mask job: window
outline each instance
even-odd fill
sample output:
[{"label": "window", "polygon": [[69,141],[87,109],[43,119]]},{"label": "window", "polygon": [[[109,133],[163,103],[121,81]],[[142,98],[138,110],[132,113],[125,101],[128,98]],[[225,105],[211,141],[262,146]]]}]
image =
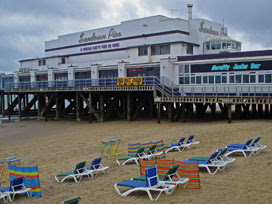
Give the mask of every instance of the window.
[{"label": "window", "polygon": [[138,50],[138,56],[144,56],[148,55],[148,47],[146,46],[142,47],[139,47]]},{"label": "window", "polygon": [[61,58],[61,64],[65,64],[65,58]]},{"label": "window", "polygon": [[234,83],[234,73],[230,73],[229,78],[229,83]]},{"label": "window", "polygon": [[259,74],[258,77],[258,82],[260,83],[264,83],[264,74]]},{"label": "window", "polygon": [[185,78],[185,84],[189,84],[190,82],[190,77],[186,75]]},{"label": "window", "polygon": [[221,77],[222,76],[218,75],[216,77],[215,75],[215,80],[216,84],[221,84]]},{"label": "window", "polygon": [[195,84],[195,76],[193,74],[191,77],[191,84]]},{"label": "window", "polygon": [[179,74],[183,74],[184,72],[183,65],[179,65]]},{"label": "window", "polygon": [[151,47],[151,54],[153,55],[157,55],[170,54],[170,44],[166,44],[168,45],[155,45]]},{"label": "window", "polygon": [[193,46],[191,45],[187,45],[186,48],[186,54],[193,54]]},{"label": "window", "polygon": [[214,84],[214,76],[209,76],[209,84]]},{"label": "window", "polygon": [[235,75],[235,83],[241,83],[241,75]]},{"label": "window", "polygon": [[208,41],[206,44],[206,50],[210,50],[210,43]]},{"label": "window", "polygon": [[227,78],[226,74],[223,74],[222,77],[222,83],[227,83]]},{"label": "window", "polygon": [[216,49],[221,49],[221,41],[217,41],[216,44]]},{"label": "window", "polygon": [[39,59],[38,62],[38,66],[42,66],[46,65],[46,59]]},{"label": "window", "polygon": [[196,82],[197,84],[201,84],[201,76],[196,76]]},{"label": "window", "polygon": [[91,77],[91,71],[84,71],[80,72],[75,72],[75,78],[76,80],[83,79],[90,79]]},{"label": "window", "polygon": [[230,49],[231,49],[231,41],[227,41],[227,48]]},{"label": "window", "polygon": [[265,83],[271,83],[271,74],[265,74]]},{"label": "window", "polygon": [[256,76],[252,74],[250,76],[250,83],[255,83],[256,81]]},{"label": "window", "polygon": [[244,74],[243,77],[243,83],[249,83],[249,75],[248,74]]},{"label": "window", "polygon": [[190,69],[189,70],[189,65],[185,65],[185,73],[189,73]]},{"label": "window", "polygon": [[203,76],[203,83],[206,84],[208,83],[208,77],[207,76]]},{"label": "window", "polygon": [[179,84],[184,84],[184,77],[179,77]]},{"label": "window", "polygon": [[214,50],[216,49],[216,45],[215,42],[211,42],[211,49]]},{"label": "window", "polygon": [[225,41],[223,41],[222,45],[222,49],[226,49],[227,47],[227,42]]}]

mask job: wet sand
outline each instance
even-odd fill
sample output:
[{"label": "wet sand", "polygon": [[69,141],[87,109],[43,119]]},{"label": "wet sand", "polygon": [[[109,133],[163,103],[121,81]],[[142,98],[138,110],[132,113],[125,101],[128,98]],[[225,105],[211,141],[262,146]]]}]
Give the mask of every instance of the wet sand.
[{"label": "wet sand", "polygon": [[141,204],[150,202],[146,193],[133,193],[126,197],[119,196],[113,188],[113,184],[139,175],[139,167],[134,164],[121,167],[116,164],[116,156],[104,156],[102,160],[103,165],[111,167],[106,175],[100,174],[95,178],[90,180],[85,176],[79,184],[72,182],[57,183],[53,177],[57,174],[73,170],[76,163],[86,159],[88,166],[92,159],[101,155],[98,150],[101,145],[101,140],[115,136],[121,139],[121,148],[124,154],[127,154],[127,143],[155,141],[162,139],[166,145],[177,142],[180,137],[195,134],[196,138],[201,143],[192,149],[181,152],[171,152],[166,155],[166,159],[173,159],[180,161],[195,156],[208,156],[214,151],[231,143],[244,143],[247,139],[262,136],[261,143],[269,145],[267,149],[258,155],[248,158],[240,156],[235,156],[236,160],[233,166],[229,167],[213,176],[204,171],[200,171],[201,189],[176,189],[173,195],[169,196],[162,194],[157,203],[232,203],[272,203],[272,154],[271,150],[272,140],[272,120],[252,120],[234,121],[230,125],[225,121],[195,122],[179,123],[181,122],[172,123],[164,121],[159,125],[154,121],[139,121],[131,122],[121,121],[98,123],[93,123],[69,121],[24,121],[17,123],[10,123],[0,124],[0,158],[15,156],[20,157],[22,165],[39,165],[42,198],[27,198],[23,196],[16,197],[16,203],[20,204],[25,203],[33,204],[38,203],[60,203],[73,197],[82,196],[82,203],[130,203]]}]

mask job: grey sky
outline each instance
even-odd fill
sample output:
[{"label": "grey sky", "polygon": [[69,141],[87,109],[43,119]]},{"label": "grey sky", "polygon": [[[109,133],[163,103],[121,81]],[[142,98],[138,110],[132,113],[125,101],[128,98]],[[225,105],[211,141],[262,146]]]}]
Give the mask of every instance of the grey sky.
[{"label": "grey sky", "polygon": [[187,19],[187,3],[193,3],[193,18],[203,18],[222,23],[224,18],[224,23],[229,29],[229,35],[233,38],[243,42],[243,50],[272,49],[272,42],[271,38],[272,30],[272,26],[270,22],[270,14],[272,7],[272,1],[266,0],[188,0],[111,0],[104,1],[98,0],[0,0],[0,72],[9,72],[18,70],[19,66],[18,60],[44,56],[44,41],[54,39],[60,35],[118,24],[122,21],[159,14],[168,16],[184,18]]}]

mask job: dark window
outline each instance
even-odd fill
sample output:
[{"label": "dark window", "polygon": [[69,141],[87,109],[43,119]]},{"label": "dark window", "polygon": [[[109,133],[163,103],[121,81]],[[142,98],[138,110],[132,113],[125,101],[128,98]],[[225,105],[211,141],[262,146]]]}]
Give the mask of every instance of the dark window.
[{"label": "dark window", "polygon": [[222,83],[227,83],[227,77],[228,76],[224,75],[222,77]]},{"label": "dark window", "polygon": [[142,47],[139,47],[138,50],[138,56],[144,56],[148,55],[148,47],[146,46]]},{"label": "dark window", "polygon": [[235,83],[241,83],[241,75],[235,75]]},{"label": "dark window", "polygon": [[265,74],[265,83],[271,83],[271,74]]},{"label": "dark window", "polygon": [[185,73],[189,73],[189,65],[185,65]]},{"label": "dark window", "polygon": [[118,76],[118,71],[117,69],[114,69],[110,70],[100,70],[99,73],[99,78],[117,78]]},{"label": "dark window", "polygon": [[153,55],[157,55],[170,54],[170,45],[168,44],[166,45],[155,45],[151,46],[151,54]]},{"label": "dark window", "polygon": [[250,83],[255,83],[256,81],[256,76],[254,75],[250,75]]},{"label": "dark window", "polygon": [[234,75],[230,75],[229,78],[229,83],[234,83]]},{"label": "dark window", "polygon": [[48,75],[46,74],[38,74],[40,75],[36,75],[36,81],[48,81]]},{"label": "dark window", "polygon": [[183,74],[184,71],[183,66],[184,65],[179,65],[179,73],[182,74]]},{"label": "dark window", "polygon": [[68,73],[55,73],[55,80],[58,81],[64,81],[68,80]]},{"label": "dark window", "polygon": [[38,60],[38,66],[42,66],[46,65],[46,59],[42,59]]},{"label": "dark window", "polygon": [[214,84],[214,76],[209,76],[209,84]]},{"label": "dark window", "polygon": [[201,84],[201,76],[196,76],[196,82],[197,84]]},{"label": "dark window", "polygon": [[215,80],[216,84],[221,84],[221,76],[215,76]]},{"label": "dark window", "polygon": [[264,75],[262,74],[260,75],[258,75],[258,82],[260,83],[264,83]]},{"label": "dark window", "polygon": [[75,72],[75,77],[76,81],[78,79],[91,79],[91,71],[83,71],[81,72]]},{"label": "dark window", "polygon": [[128,68],[127,71],[127,75],[128,77],[143,76],[155,76],[159,77],[160,75],[160,67],[150,67],[146,68]]},{"label": "dark window", "polygon": [[41,66],[42,65],[42,61],[40,60],[38,60],[38,66]]},{"label": "dark window", "polygon": [[42,65],[46,65],[46,59],[43,59],[42,61]]},{"label": "dark window", "polygon": [[191,84],[195,84],[195,76],[192,76],[191,79]]},{"label": "dark window", "polygon": [[191,45],[187,45],[186,48],[186,53],[189,54],[193,54],[193,46]]},{"label": "dark window", "polygon": [[203,76],[203,82],[204,84],[208,83],[208,77],[207,76]]},{"label": "dark window", "polygon": [[243,75],[243,83],[249,83],[249,75]]},{"label": "dark window", "polygon": [[179,84],[184,84],[184,77],[179,77]]},{"label": "dark window", "polygon": [[19,76],[19,82],[30,82],[30,76]]},{"label": "dark window", "polygon": [[185,79],[185,84],[189,84],[190,83],[190,79],[189,76],[186,76]]},{"label": "dark window", "polygon": [[61,63],[64,64],[65,64],[65,58],[61,58]]}]

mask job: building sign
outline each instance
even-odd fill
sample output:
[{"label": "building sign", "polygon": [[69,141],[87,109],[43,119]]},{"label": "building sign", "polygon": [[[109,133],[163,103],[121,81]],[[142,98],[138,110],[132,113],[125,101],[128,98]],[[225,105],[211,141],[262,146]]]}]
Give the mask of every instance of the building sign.
[{"label": "building sign", "polygon": [[91,51],[96,51],[108,49],[119,48],[120,46],[120,44],[118,43],[108,43],[106,44],[96,45],[80,48],[81,53],[82,52]]},{"label": "building sign", "polygon": [[108,34],[98,35],[95,33],[94,33],[90,36],[86,37],[84,32],[80,34],[79,44],[80,43],[85,43],[97,41],[102,40],[106,40],[118,38],[122,36],[121,32],[117,32],[114,28],[111,28]]},{"label": "building sign", "polygon": [[208,28],[204,27],[204,22],[203,20],[200,24],[199,32],[201,32],[214,35],[219,36],[219,31],[217,31],[213,30],[212,25]]},{"label": "building sign", "polygon": [[208,72],[219,72],[238,71],[247,71],[266,70],[272,70],[272,61],[263,61],[259,62],[242,62],[228,63],[208,64],[201,64],[191,65],[191,73]]}]

